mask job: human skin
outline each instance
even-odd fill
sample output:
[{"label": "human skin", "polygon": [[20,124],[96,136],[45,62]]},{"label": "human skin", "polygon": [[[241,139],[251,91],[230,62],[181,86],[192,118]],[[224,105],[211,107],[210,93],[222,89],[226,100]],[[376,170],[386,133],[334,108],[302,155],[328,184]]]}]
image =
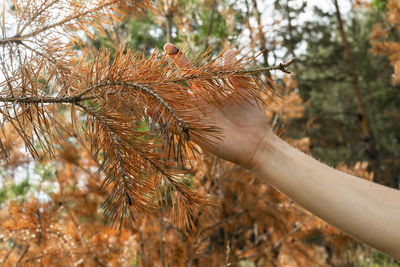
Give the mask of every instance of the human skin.
[{"label": "human skin", "polygon": [[[377,184],[336,170],[320,162],[292,147],[272,132],[268,125],[265,113],[258,105],[245,102],[239,103],[227,99],[222,106],[207,106],[207,113],[216,125],[219,125],[222,137],[211,144],[198,139],[194,139],[202,148],[220,157],[238,164],[248,169],[257,176],[273,186],[303,207],[350,236],[375,248],[395,258],[400,261],[400,191]],[[181,69],[193,67],[188,58],[172,44],[167,44],[163,47],[173,62]],[[226,63],[231,64],[235,62],[232,51],[227,51]],[[233,86],[238,86],[238,82],[232,79]]]}]

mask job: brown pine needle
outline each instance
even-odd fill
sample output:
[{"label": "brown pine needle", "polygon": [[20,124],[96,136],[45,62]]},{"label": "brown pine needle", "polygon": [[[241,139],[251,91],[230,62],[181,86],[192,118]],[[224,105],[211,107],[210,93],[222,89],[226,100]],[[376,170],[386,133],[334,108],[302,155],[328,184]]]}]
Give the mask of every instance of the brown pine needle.
[{"label": "brown pine needle", "polygon": [[[3,104],[0,110],[4,120],[12,124],[16,131],[21,136],[32,155],[40,157],[36,144],[40,145],[42,152],[53,156],[53,146],[60,137],[55,112],[60,106],[69,108],[77,136],[82,136],[90,141],[93,158],[101,163],[100,170],[105,173],[105,178],[100,188],[109,192],[103,206],[110,219],[111,226],[121,228],[123,224],[130,226],[135,219],[145,213],[156,212],[163,191],[170,190],[173,215],[178,224],[191,230],[194,226],[192,221],[194,210],[211,203],[204,197],[191,192],[186,180],[185,164],[189,164],[188,153],[196,149],[190,141],[191,134],[206,141],[218,137],[218,126],[210,124],[199,116],[201,107],[198,103],[218,104],[225,98],[235,95],[240,99],[247,101],[254,99],[262,100],[259,92],[270,92],[272,96],[281,89],[279,85],[268,79],[265,83],[260,76],[266,71],[277,70],[288,73],[287,67],[291,65],[294,59],[273,67],[254,69],[242,69],[255,59],[242,58],[236,66],[222,66],[223,56],[221,55],[212,60],[207,52],[198,57],[199,67],[184,71],[182,75],[168,59],[156,50],[149,59],[133,51],[126,51],[121,45],[111,65],[109,52],[103,51],[92,61],[88,56],[78,59],[79,64],[63,65],[64,76],[61,84],[58,76],[62,62],[55,65],[32,65],[27,61],[25,71],[12,79],[8,78],[0,85],[0,100]],[[244,92],[232,86],[229,80],[230,76],[239,79]],[[196,99],[190,94],[190,82],[196,82]],[[44,70],[50,74],[44,82],[38,82]],[[81,116],[72,115],[78,111]],[[1,142],[0,148],[6,151]]]}]

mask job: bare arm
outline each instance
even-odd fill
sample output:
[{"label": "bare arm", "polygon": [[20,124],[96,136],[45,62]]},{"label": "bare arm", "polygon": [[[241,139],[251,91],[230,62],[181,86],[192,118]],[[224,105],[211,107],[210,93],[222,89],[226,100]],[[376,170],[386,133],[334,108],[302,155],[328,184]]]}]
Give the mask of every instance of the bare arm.
[{"label": "bare arm", "polygon": [[325,165],[294,148],[272,133],[270,133],[261,144],[254,158],[254,164],[251,168],[252,172],[262,179],[271,184],[300,205],[334,226],[338,228],[354,238],[363,242],[395,258],[400,260],[400,192],[396,190],[344,173]]},{"label": "bare arm", "polygon": [[[250,170],[259,177],[272,185],[299,204],[324,220],[355,238],[395,258],[400,260],[400,192],[339,171],[319,162],[294,148],[272,133],[268,126],[265,112],[254,105],[227,100],[222,106],[210,106],[207,112],[215,120],[215,124],[220,126],[223,133],[222,139],[218,140],[211,146],[199,140],[194,140],[203,148],[223,158],[236,163]],[[168,44],[164,47],[178,67],[183,68],[191,67],[190,61],[174,45]],[[234,86],[239,83],[232,80]]]}]

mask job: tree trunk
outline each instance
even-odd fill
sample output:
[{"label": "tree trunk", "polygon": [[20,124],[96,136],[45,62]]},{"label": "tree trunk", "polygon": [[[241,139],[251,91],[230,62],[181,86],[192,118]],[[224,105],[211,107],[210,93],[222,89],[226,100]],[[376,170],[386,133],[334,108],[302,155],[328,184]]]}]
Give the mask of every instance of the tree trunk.
[{"label": "tree trunk", "polygon": [[173,43],[172,31],[173,19],[173,13],[166,4],[165,10],[166,28],[166,32],[167,42],[169,43]]},{"label": "tree trunk", "polygon": [[254,11],[257,23],[258,35],[257,33],[260,44],[260,48],[262,52],[264,63],[263,65],[266,67],[269,66],[268,61],[268,51],[266,46],[266,42],[265,35],[263,31],[263,28],[261,20],[261,14],[258,8],[257,0],[252,0],[253,6]]},{"label": "tree trunk", "polygon": [[214,0],[211,4],[211,11],[209,23],[207,29],[206,35],[204,38],[204,50],[207,50],[209,45],[208,43],[208,39],[212,32],[214,26],[214,22],[215,14],[217,10],[217,2]]},{"label": "tree trunk", "polygon": [[[359,84],[359,79],[355,68],[354,61],[351,51],[344,29],[343,22],[341,14],[337,0],[332,0],[335,6],[339,32],[341,37],[344,48],[345,53],[349,68],[349,73],[352,81],[356,104],[360,118],[361,123],[361,127],[362,137],[364,142],[366,146],[366,152],[373,166],[375,172],[378,172],[379,168],[379,161],[378,152],[376,146],[376,142],[367,114],[361,91]],[[379,177],[377,181],[380,181]]]},{"label": "tree trunk", "polygon": [[[290,10],[289,6],[290,0],[288,0],[286,3],[286,10],[288,18],[288,33],[290,37],[291,41],[292,40],[294,39],[293,34],[294,28],[292,22],[292,18],[290,15]],[[295,71],[295,75],[297,83],[297,87],[300,91],[301,89],[301,82],[299,78],[299,69],[297,64],[294,64],[293,66]],[[296,58],[295,51],[294,53],[295,46],[296,45],[291,42],[287,42],[290,43],[289,49],[291,50],[289,52],[292,58]]]}]

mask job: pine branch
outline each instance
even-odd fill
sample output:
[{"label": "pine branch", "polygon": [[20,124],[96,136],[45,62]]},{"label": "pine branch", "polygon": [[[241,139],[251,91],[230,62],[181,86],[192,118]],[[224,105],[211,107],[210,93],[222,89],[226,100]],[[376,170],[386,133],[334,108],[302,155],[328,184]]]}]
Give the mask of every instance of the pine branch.
[{"label": "pine branch", "polygon": [[[140,186],[135,185],[135,179],[128,179],[132,176],[127,169],[125,160],[122,154],[123,148],[122,150],[121,142],[120,138],[115,134],[112,128],[100,114],[92,109],[84,105],[76,104],[80,107],[86,112],[97,119],[105,129],[104,133],[108,134],[112,142],[111,143],[112,150],[105,153],[113,153],[117,160],[118,164],[118,170],[121,174],[120,177],[122,180],[122,184],[118,182],[120,179],[115,180],[112,172],[108,172],[108,169],[109,166],[105,166],[105,169],[108,173],[106,178],[103,182],[99,189],[99,190],[106,184],[110,184],[113,180],[116,184],[113,189],[114,193],[110,194],[106,200],[104,206],[107,214],[111,215],[111,225],[113,226],[116,221],[118,220],[117,217],[120,217],[120,230],[122,226],[122,220],[125,214],[134,219],[133,215],[130,211],[128,205],[131,206],[133,205],[133,201],[131,195],[132,189],[132,185],[137,191]],[[114,198],[116,194],[115,190],[119,191],[119,186],[123,185],[122,186],[122,194],[120,194],[120,197],[124,198],[124,201],[117,203],[117,205],[122,205],[122,212],[114,203]],[[108,162],[108,159],[103,160]]]},{"label": "pine branch", "polygon": [[15,241],[12,241],[12,245],[11,247],[5,255],[2,261],[3,264],[6,263],[7,260],[15,248],[17,244],[16,243]]},{"label": "pine branch", "polygon": [[262,73],[267,73],[273,70],[279,70],[288,74],[292,73],[286,69],[295,62],[297,58],[294,58],[284,63],[281,63],[275,66],[270,67],[250,69],[246,69],[222,71],[210,71],[206,73],[202,73],[187,75],[183,75],[182,77],[167,79],[161,83],[173,83],[186,82],[194,80],[215,78],[228,77],[241,76],[247,74],[252,75],[256,75]]},{"label": "pine branch", "polygon": [[91,9],[85,11],[71,16],[69,16],[62,20],[46,26],[42,28],[36,30],[30,33],[23,35],[17,34],[12,37],[3,39],[0,39],[0,45],[3,45],[13,43],[19,44],[20,43],[24,40],[31,37],[36,36],[50,29],[56,28],[56,27],[65,25],[70,22],[77,19],[84,18],[90,14],[98,11],[112,5],[117,3],[118,1],[119,0],[114,0],[95,7]]},{"label": "pine branch", "polygon": [[[188,204],[179,209],[191,208],[202,203],[196,194],[187,192],[188,188],[181,179],[174,176],[169,173],[162,167],[162,163],[156,161],[148,156],[153,152],[144,152],[134,140],[125,140],[116,133],[113,126],[108,123],[106,118],[101,113],[96,111],[91,108],[78,103],[77,105],[82,108],[85,112],[96,118],[97,121],[101,124],[104,129],[105,140],[111,139],[111,147],[106,146],[106,141],[98,142],[92,139],[92,142],[102,144],[96,150],[102,149],[106,153],[106,157],[101,168],[105,171],[107,175],[99,189],[99,190],[113,183],[114,185],[112,192],[107,198],[104,204],[105,211],[110,217],[112,227],[117,221],[120,229],[125,219],[134,220],[135,218],[130,208],[138,210],[150,211],[154,208],[147,198],[139,197],[146,195],[146,190],[153,196],[155,188],[149,185],[149,182],[145,182],[144,179],[139,171],[130,167],[133,163],[143,167],[143,163],[136,162],[131,162],[133,159],[126,157],[127,153],[131,155],[136,151],[139,157],[148,163],[149,167],[157,171],[169,186],[178,193],[179,197]],[[118,163],[118,168],[112,163],[114,156]],[[125,201],[119,201],[122,197]],[[133,129],[133,125],[128,127]]]},{"label": "pine branch", "polygon": [[[287,73],[287,67],[292,64],[293,60],[268,68],[240,70],[252,60],[243,59],[235,66],[222,65],[222,55],[212,61],[207,53],[199,57],[199,67],[186,71],[182,75],[168,59],[156,50],[149,59],[120,47],[110,65],[110,54],[102,51],[94,60],[88,60],[86,56],[79,59],[80,64],[68,65],[65,78],[62,82],[53,84],[50,82],[57,71],[58,65],[46,67],[40,64],[40,69],[34,70],[34,66],[29,66],[21,76],[13,79],[7,79],[0,85],[4,88],[0,97],[4,110],[3,115],[6,120],[14,123],[14,127],[23,138],[32,154],[37,154],[33,139],[37,137],[41,146],[50,152],[55,139],[52,135],[52,129],[47,120],[57,123],[57,118],[50,114],[49,108],[56,108],[56,104],[64,104],[70,106],[72,114],[75,106],[79,107],[86,120],[85,127],[80,121],[85,119],[70,115],[77,135],[82,130],[91,141],[91,151],[95,160],[101,157],[102,161],[99,171],[104,171],[106,176],[99,189],[112,188],[104,203],[105,214],[109,215],[112,227],[125,224],[130,226],[137,216],[147,212],[154,212],[162,191],[171,189],[172,217],[189,229],[194,229],[194,210],[209,202],[204,197],[192,192],[182,176],[176,174],[185,172],[175,167],[183,167],[188,158],[188,151],[194,147],[188,140],[191,135],[206,142],[214,137],[218,139],[218,125],[212,125],[204,116],[204,106],[217,104],[231,97],[237,97],[242,100],[257,99],[262,103],[260,92],[274,92],[272,88],[280,88],[277,84],[266,77],[270,86],[257,76],[267,70],[280,70]],[[233,87],[230,78],[240,79],[243,90]],[[145,122],[146,129],[139,131],[136,123]],[[43,82],[37,82],[44,71],[48,79]],[[23,131],[28,127],[34,131],[32,135],[28,135]],[[54,95],[58,92],[57,96],[48,96],[48,89]],[[195,83],[196,89],[189,87]]]},{"label": "pine branch", "polygon": [[[24,24],[24,26],[20,29],[16,35],[18,36],[22,36],[21,35],[25,29],[29,26],[42,14],[48,10],[52,6],[58,2],[60,1],[58,0],[54,0],[42,8],[37,11],[36,14],[31,17],[28,22]],[[42,7],[43,5],[45,3],[42,3]]]},{"label": "pine branch", "polygon": [[78,95],[74,95],[76,96],[56,97],[49,97],[27,96],[0,96],[0,102],[11,103],[15,104],[19,103],[36,104],[43,103],[41,104],[47,103],[45,104],[70,103],[78,103],[87,100],[91,100],[95,98],[95,96],[89,96],[85,97]]},{"label": "pine branch", "polygon": [[137,84],[129,82],[117,81],[111,81],[91,86],[87,88],[80,93],[74,96],[52,97],[24,96],[0,96],[0,102],[21,103],[77,103],[82,101],[95,99],[97,95],[84,96],[89,92],[101,87],[118,85],[133,88],[144,92],[150,95],[164,105],[178,123],[180,123],[182,127],[188,129],[188,127],[176,114],[172,107],[171,107],[153,90],[145,86],[151,84],[158,84],[178,83],[201,79],[218,78],[226,76],[232,76],[244,74],[250,74],[252,75],[267,72],[273,70],[279,70],[285,73],[291,73],[287,69],[290,65],[294,63],[295,59],[292,59],[288,61],[272,67],[251,69],[247,70],[223,71],[212,72],[185,76],[178,78],[167,79],[159,82],[143,82],[143,84]]},{"label": "pine branch", "polygon": [[28,249],[29,249],[31,245],[26,245],[21,255],[18,260],[14,265],[14,267],[15,267],[19,266],[22,260],[25,256],[28,251]]}]

